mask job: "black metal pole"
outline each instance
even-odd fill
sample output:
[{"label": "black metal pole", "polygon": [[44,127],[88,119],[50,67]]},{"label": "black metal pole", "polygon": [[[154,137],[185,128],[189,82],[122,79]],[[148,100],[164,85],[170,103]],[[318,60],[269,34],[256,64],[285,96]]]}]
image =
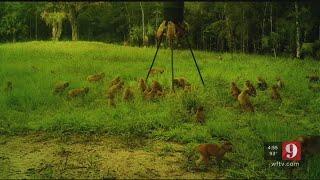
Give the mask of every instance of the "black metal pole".
[{"label": "black metal pole", "polygon": [[147,82],[150,72],[154,64],[158,51],[160,47],[160,45],[162,41],[163,35],[163,31],[158,42],[156,51],[151,65],[148,72],[146,79],[146,83]]},{"label": "black metal pole", "polygon": [[203,86],[205,86],[204,81],[201,74],[200,70],[196,61],[194,54],[192,50],[191,45],[187,37],[186,36],[186,40],[191,53],[195,64],[200,77],[202,82]]},{"label": "black metal pole", "polygon": [[173,51],[172,42],[171,44],[171,61],[172,75],[172,89],[174,92],[174,82],[173,84],[174,78],[174,74],[173,61]]}]

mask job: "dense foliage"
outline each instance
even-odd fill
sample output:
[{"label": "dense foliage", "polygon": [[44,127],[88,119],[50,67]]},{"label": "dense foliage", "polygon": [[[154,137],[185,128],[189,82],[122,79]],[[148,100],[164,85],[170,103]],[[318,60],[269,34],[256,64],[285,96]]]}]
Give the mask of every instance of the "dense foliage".
[{"label": "dense foliage", "polygon": [[[185,20],[190,24],[191,38],[193,46],[198,49],[213,51],[230,51],[271,54],[275,56],[283,54],[299,57],[296,53],[303,47],[303,43],[313,43],[320,38],[320,2],[304,2],[185,2]],[[62,18],[61,36],[60,40],[90,40],[143,46],[142,45],[155,45],[155,31],[163,19],[163,3],[159,2],[64,2],[57,3],[45,2],[29,3],[25,2],[8,2],[0,4],[0,42],[16,41],[59,39],[53,32],[54,25],[47,22],[50,17],[44,18],[40,16],[44,14],[65,14],[66,18]],[[310,53],[303,51],[301,56],[312,55],[316,57],[317,52]]]}]

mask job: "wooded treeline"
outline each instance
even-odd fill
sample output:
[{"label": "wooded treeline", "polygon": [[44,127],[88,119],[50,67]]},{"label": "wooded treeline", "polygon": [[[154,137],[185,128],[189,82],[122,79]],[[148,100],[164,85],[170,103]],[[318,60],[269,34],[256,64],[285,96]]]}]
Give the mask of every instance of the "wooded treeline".
[{"label": "wooded treeline", "polygon": [[[194,48],[211,51],[225,51],[279,55],[301,56],[309,55],[320,59],[320,1],[307,1],[297,2],[185,2],[185,20],[189,25],[191,42]],[[139,46],[146,45],[155,45],[155,32],[163,19],[163,3],[158,2],[60,2],[1,2],[0,7],[0,42],[39,40],[76,40],[99,41]]]}]

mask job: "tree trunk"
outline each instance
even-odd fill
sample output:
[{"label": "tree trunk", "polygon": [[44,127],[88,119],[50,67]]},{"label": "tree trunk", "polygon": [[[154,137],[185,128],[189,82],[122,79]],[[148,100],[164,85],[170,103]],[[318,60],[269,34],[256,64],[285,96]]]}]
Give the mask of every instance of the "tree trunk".
[{"label": "tree trunk", "polygon": [[142,2],[140,2],[140,6],[142,18],[142,31],[143,29],[142,36],[143,44],[145,47],[145,31],[144,16],[144,11],[142,6]]},{"label": "tree trunk", "polygon": [[74,7],[70,7],[68,15],[68,18],[71,26],[72,34],[72,41],[77,41],[78,39],[78,29],[77,14],[76,9],[75,11]]},{"label": "tree trunk", "polygon": [[319,26],[319,41],[320,39],[320,24]]},{"label": "tree trunk", "polygon": [[272,5],[270,2],[270,33],[273,32],[273,21],[272,12],[273,14],[272,9]]},{"label": "tree trunk", "polygon": [[37,41],[38,38],[38,17],[36,12],[35,17],[35,37]]},{"label": "tree trunk", "polygon": [[300,35],[300,30],[299,15],[298,3],[299,2],[295,1],[295,8],[296,24],[296,57],[299,58],[300,58],[301,50]]}]

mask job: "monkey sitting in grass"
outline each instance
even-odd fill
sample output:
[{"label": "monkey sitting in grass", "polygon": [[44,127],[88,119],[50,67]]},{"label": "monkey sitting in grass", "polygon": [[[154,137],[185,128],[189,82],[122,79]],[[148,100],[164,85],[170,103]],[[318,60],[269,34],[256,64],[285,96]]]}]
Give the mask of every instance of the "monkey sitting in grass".
[{"label": "monkey sitting in grass", "polygon": [[254,97],[256,96],[256,90],[252,83],[248,80],[245,82],[245,86],[248,90],[248,95]]},{"label": "monkey sitting in grass", "polygon": [[249,92],[251,91],[248,89],[246,89],[242,91],[238,97],[238,100],[240,105],[245,111],[254,112],[254,107],[251,102],[250,99]]},{"label": "monkey sitting in grass", "polygon": [[83,88],[79,88],[73,89],[68,92],[68,96],[69,98],[73,98],[81,96],[82,97],[86,95],[89,91],[89,88],[87,87]]},{"label": "monkey sitting in grass", "polygon": [[233,98],[237,100],[239,95],[241,92],[241,91],[237,86],[235,82],[232,82],[231,85],[230,92],[233,97]]},{"label": "monkey sitting in grass", "polygon": [[233,148],[233,145],[229,142],[224,142],[224,143],[220,145],[216,144],[201,144],[197,147],[197,151],[200,153],[200,157],[196,162],[196,166],[199,167],[200,162],[204,162],[207,167],[209,164],[210,157],[214,156],[220,167],[220,163],[224,156],[227,152],[231,152]]},{"label": "monkey sitting in grass", "polygon": [[174,78],[173,81],[174,86],[178,87],[176,88],[180,88],[184,89],[188,86],[190,86],[190,83],[188,83],[186,78],[182,77],[178,77],[180,78]]},{"label": "monkey sitting in grass", "polygon": [[149,100],[153,100],[158,97],[164,96],[164,93],[162,88],[159,82],[154,80],[152,83],[151,90],[149,91],[145,91],[145,99]]},{"label": "monkey sitting in grass", "polygon": [[64,92],[67,87],[69,87],[69,82],[62,82],[58,83],[55,85],[54,92],[56,94],[60,94]]},{"label": "monkey sitting in grass", "polygon": [[124,92],[123,95],[123,100],[126,101],[130,101],[134,99],[134,95],[133,92],[130,87],[127,87]]},{"label": "monkey sitting in grass", "polygon": [[148,87],[144,79],[143,78],[139,79],[139,83],[138,81],[140,91],[143,93],[148,89]]},{"label": "monkey sitting in grass", "polygon": [[204,107],[203,106],[199,106],[197,109],[195,116],[196,122],[202,124],[206,123],[205,122],[205,118]]},{"label": "monkey sitting in grass", "polygon": [[277,85],[273,85],[271,91],[271,99],[278,101],[282,101],[280,94],[278,90],[278,86]]},{"label": "monkey sitting in grass", "polygon": [[89,82],[96,82],[101,80],[105,77],[105,73],[102,72],[102,73],[91,75],[88,76],[87,79]]},{"label": "monkey sitting in grass", "polygon": [[263,91],[267,90],[268,86],[265,80],[266,79],[261,78],[263,77],[259,77],[257,78],[258,82],[257,84],[258,90],[259,88],[262,92]]},{"label": "monkey sitting in grass", "polygon": [[283,80],[279,77],[276,78],[277,83],[276,84],[278,88],[279,89],[283,89],[284,88],[284,84]]},{"label": "monkey sitting in grass", "polygon": [[158,74],[162,74],[164,71],[164,69],[160,68],[153,68],[150,70],[150,74],[153,75]]},{"label": "monkey sitting in grass", "polygon": [[111,82],[110,87],[117,84],[121,81],[121,78],[118,76],[114,78]]}]

